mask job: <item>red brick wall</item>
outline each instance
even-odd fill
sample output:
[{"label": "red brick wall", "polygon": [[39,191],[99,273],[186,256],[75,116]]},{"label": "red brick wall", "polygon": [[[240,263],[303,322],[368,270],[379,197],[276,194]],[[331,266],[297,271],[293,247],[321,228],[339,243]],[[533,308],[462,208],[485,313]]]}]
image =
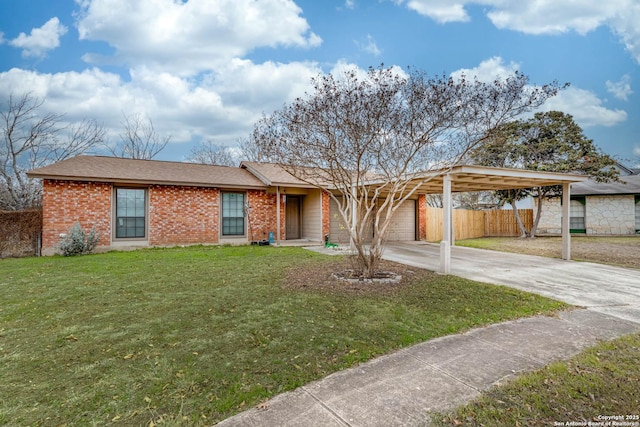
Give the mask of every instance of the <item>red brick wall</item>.
[{"label": "red brick wall", "polygon": [[[220,230],[220,189],[199,187],[152,185],[148,187],[149,207],[147,224],[149,245],[166,245],[204,243],[218,243]],[[99,246],[106,247],[111,246],[112,228],[112,210],[111,205],[113,186],[108,183],[43,180],[43,252],[52,253],[59,242],[61,233],[67,233],[70,227],[78,221],[84,229],[90,229],[94,224],[100,233]],[[265,190],[248,190],[247,195],[251,208],[247,230],[247,239],[251,241],[269,239],[269,232],[276,232],[276,194],[268,194]],[[323,235],[329,233],[329,194],[322,194],[322,225]],[[285,240],[285,210],[284,195],[281,195],[281,212],[280,216],[281,232],[280,240]]]},{"label": "red brick wall", "polygon": [[331,222],[330,213],[330,196],[327,192],[323,191],[321,196],[322,198],[321,204],[322,208],[322,238],[324,243],[324,236],[330,234],[330,220]]},{"label": "red brick wall", "polygon": [[[275,237],[277,231],[276,214],[276,194],[269,194],[264,190],[250,190],[248,193],[248,200],[250,207],[247,228],[247,238],[251,241],[268,240],[269,236],[269,232],[273,232]],[[282,203],[281,209],[283,212],[284,206]]]},{"label": "red brick wall", "polygon": [[417,203],[418,203],[417,216],[418,238],[417,240],[423,241],[426,240],[427,234],[426,228],[427,212],[427,206],[426,195],[419,195]]},{"label": "red brick wall", "polygon": [[100,234],[98,246],[109,246],[111,231],[110,225],[111,221],[111,183],[61,181],[44,179],[43,184],[43,235],[42,239],[43,253],[53,253],[60,240],[60,234],[66,234],[75,223],[79,222],[82,228],[88,231],[95,225],[96,229]]},{"label": "red brick wall", "polygon": [[149,214],[148,223],[149,245],[165,245],[207,243],[217,243],[219,234],[219,212],[220,190],[212,188],[202,188],[183,186],[170,186],[154,185],[149,187]]}]

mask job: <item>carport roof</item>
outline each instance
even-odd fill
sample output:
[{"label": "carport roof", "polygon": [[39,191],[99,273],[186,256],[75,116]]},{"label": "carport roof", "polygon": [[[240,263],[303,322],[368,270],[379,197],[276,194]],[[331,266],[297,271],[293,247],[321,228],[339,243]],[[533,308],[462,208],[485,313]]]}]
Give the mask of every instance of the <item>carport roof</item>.
[{"label": "carport roof", "polygon": [[444,177],[448,174],[451,178],[451,192],[465,192],[495,190],[501,190],[547,186],[586,181],[588,177],[584,175],[563,173],[543,172],[519,169],[499,168],[465,165],[455,166],[455,167],[416,174],[412,181],[412,186],[420,186],[416,193],[423,194],[431,194],[442,193]]},{"label": "carport roof", "polygon": [[[527,188],[542,186],[559,185],[567,183],[588,181],[585,175],[561,173],[543,172],[518,169],[487,167],[467,165],[460,165],[449,169],[442,169],[418,173],[414,175],[411,185],[421,187],[417,190],[417,194],[427,194],[442,193],[444,176],[449,174],[452,178],[452,192],[462,192]],[[281,166],[273,163],[247,162],[242,162],[241,167],[246,169],[255,175],[266,185],[311,187],[311,185],[294,177]],[[384,182],[373,179],[368,184],[375,186]]]}]

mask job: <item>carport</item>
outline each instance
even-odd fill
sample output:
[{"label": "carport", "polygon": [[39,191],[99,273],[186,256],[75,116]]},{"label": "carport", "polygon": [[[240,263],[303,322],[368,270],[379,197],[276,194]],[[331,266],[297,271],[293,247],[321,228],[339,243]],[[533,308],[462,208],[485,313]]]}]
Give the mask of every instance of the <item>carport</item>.
[{"label": "carport", "polygon": [[576,174],[544,172],[514,169],[461,165],[443,170],[439,170],[416,174],[412,182],[417,194],[442,194],[443,208],[443,234],[440,246],[440,273],[448,275],[451,271],[451,247],[454,243],[453,237],[452,204],[452,193],[517,189],[544,186],[562,185],[563,189],[562,202],[562,259],[571,260],[571,239],[569,223],[570,217],[570,191],[572,183],[586,181],[588,177]]}]

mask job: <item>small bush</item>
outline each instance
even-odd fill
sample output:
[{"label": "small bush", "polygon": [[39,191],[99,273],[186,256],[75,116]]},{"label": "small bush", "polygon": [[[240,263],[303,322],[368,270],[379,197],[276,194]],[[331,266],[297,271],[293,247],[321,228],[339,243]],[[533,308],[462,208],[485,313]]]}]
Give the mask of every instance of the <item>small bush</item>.
[{"label": "small bush", "polygon": [[71,228],[67,234],[61,238],[61,241],[58,247],[59,250],[63,256],[72,256],[91,253],[97,245],[99,238],[99,234],[95,229],[94,225],[88,234],[86,234],[78,222],[71,227]]}]

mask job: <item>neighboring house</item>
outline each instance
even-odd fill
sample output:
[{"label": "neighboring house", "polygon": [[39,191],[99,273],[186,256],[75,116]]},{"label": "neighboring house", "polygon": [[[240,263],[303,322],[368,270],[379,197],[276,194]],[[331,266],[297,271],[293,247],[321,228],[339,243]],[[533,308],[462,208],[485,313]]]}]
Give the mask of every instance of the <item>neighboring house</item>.
[{"label": "neighboring house", "polygon": [[[591,180],[585,182],[573,184],[571,188],[570,223],[571,232],[596,235],[627,235],[640,234],[640,175],[636,170],[627,168],[622,165],[617,165],[620,172],[620,182],[598,183]],[[538,229],[538,234],[560,234],[561,208],[560,197],[545,201]]]},{"label": "neighboring house", "polygon": [[[52,254],[64,234],[78,221],[86,231],[94,226],[100,234],[98,248],[103,250],[126,247],[229,243],[244,243],[262,240],[305,240],[316,243],[322,242],[326,234],[330,234],[332,241],[345,241],[345,226],[340,224],[335,205],[328,194],[293,177],[275,164],[244,162],[238,167],[214,166],[197,164],[94,156],[79,156],[28,172],[29,177],[43,179],[43,221],[42,254]],[[426,198],[422,195],[408,201],[394,214],[388,240],[423,240],[426,236],[425,220]]]}]

